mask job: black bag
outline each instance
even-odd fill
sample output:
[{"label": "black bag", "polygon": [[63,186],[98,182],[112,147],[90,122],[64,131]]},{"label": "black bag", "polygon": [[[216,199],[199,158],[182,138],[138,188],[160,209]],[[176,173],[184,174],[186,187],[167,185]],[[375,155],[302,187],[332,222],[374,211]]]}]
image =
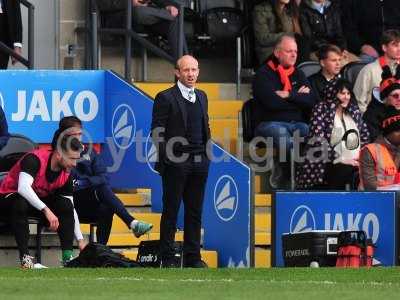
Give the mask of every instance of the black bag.
[{"label": "black bag", "polygon": [[66,264],[65,267],[69,267],[74,268],[78,267],[87,268],[107,267],[128,268],[141,267],[141,265],[135,261],[129,259],[120,254],[113,251],[107,246],[101,244],[95,243],[89,243],[81,252],[79,256]]},{"label": "black bag", "polygon": [[219,7],[210,9],[205,12],[206,26],[206,32],[211,38],[219,41],[224,40],[233,40],[240,35],[242,29],[244,24],[244,20],[242,12],[238,9],[226,7]]},{"label": "black bag", "polygon": [[[151,267],[158,268],[160,267],[159,246],[159,240],[151,240],[149,241],[140,241],[139,248],[137,258],[137,262],[146,267]],[[174,249],[175,257],[179,262],[182,267],[183,251],[183,243],[178,241],[174,243]]]}]

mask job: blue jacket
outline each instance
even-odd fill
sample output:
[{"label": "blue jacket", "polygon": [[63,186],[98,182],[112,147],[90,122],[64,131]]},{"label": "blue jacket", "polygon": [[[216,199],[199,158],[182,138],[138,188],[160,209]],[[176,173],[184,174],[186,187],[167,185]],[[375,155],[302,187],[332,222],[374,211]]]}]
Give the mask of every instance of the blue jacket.
[{"label": "blue jacket", "polygon": [[106,167],[99,154],[96,153],[94,149],[88,154],[87,149],[85,149],[81,156],[82,159],[78,163],[76,167],[71,172],[74,179],[74,184],[75,190],[79,190],[89,188],[93,188],[104,184],[108,184],[108,179]]}]

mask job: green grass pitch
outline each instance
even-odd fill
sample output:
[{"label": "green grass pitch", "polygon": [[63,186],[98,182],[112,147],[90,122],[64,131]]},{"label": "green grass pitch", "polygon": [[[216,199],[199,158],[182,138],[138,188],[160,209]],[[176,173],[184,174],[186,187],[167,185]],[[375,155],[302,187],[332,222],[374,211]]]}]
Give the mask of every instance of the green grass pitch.
[{"label": "green grass pitch", "polygon": [[316,299],[320,300],[337,299],[372,299],[376,300],[393,299],[400,299],[400,268],[346,269],[325,268],[315,269],[308,268],[288,269],[212,269],[204,270],[186,269],[182,270],[178,269],[68,269],[56,268],[45,270],[25,270],[6,268],[0,268],[0,299],[8,300],[15,299],[110,299],[115,300],[124,299],[135,300],[158,299],[239,299],[243,300],[260,299],[284,299],[309,300]]}]

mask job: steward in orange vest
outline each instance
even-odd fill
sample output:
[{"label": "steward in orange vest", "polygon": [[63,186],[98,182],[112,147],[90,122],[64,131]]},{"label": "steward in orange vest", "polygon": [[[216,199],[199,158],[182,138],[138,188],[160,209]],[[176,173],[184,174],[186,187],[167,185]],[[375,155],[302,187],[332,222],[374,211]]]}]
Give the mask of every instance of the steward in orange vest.
[{"label": "steward in orange vest", "polygon": [[[375,142],[367,145],[361,150],[359,167],[360,173],[360,190],[372,190],[388,188],[394,185],[400,184],[400,175],[399,171],[400,163],[400,111],[396,110],[392,105],[385,108],[385,116],[381,125],[383,136],[379,136]],[[398,93],[398,97],[400,98],[400,89],[396,89],[391,93]]]}]

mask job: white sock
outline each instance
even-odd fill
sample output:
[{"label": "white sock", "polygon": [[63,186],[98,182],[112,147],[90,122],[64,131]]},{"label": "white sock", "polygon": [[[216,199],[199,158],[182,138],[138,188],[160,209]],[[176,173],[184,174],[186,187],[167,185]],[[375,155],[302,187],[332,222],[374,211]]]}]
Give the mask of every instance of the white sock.
[{"label": "white sock", "polygon": [[139,222],[135,219],[135,220],[132,221],[130,225],[130,228],[133,229],[135,228],[137,223]]}]

